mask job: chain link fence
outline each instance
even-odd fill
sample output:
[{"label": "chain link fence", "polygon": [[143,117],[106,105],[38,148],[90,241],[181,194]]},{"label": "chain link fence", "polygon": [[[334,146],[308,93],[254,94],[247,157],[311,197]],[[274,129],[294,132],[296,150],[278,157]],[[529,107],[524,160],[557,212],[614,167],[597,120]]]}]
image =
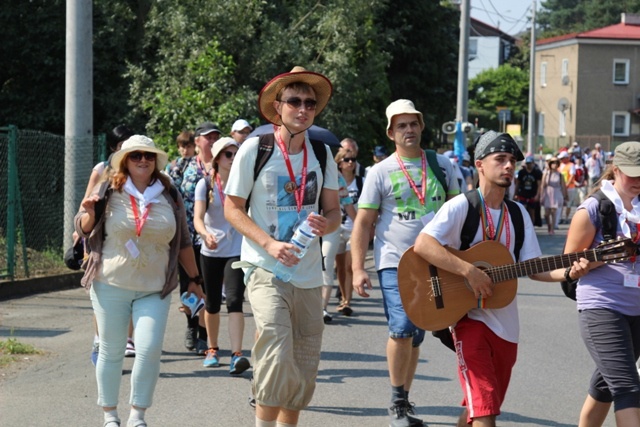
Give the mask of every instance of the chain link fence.
[{"label": "chain link fence", "polygon": [[[51,274],[50,270],[63,267],[62,260],[65,241],[65,187],[69,195],[69,185],[79,187],[74,189],[82,197],[91,171],[86,172],[84,185],[65,182],[65,162],[65,137],[40,131],[19,129],[14,126],[0,127],[0,280],[11,280],[24,277]],[[73,160],[81,165],[92,165],[106,158],[106,139],[104,135],[87,139],[94,146],[90,149],[75,150],[79,157]]]}]

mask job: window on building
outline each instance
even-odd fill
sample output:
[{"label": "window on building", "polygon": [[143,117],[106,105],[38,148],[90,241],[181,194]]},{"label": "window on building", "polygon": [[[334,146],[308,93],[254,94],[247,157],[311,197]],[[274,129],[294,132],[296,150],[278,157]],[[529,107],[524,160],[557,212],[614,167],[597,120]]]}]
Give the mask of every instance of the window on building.
[{"label": "window on building", "polygon": [[613,112],[612,119],[612,134],[615,136],[629,136],[630,120],[630,112]]},{"label": "window on building", "polygon": [[546,87],[547,83],[547,65],[546,61],[541,63],[540,74],[540,83],[541,87]]},{"label": "window on building", "polygon": [[543,112],[540,112],[538,115],[538,135],[540,136],[544,136],[545,134],[545,116]]},{"label": "window on building", "polygon": [[562,60],[562,64],[561,77],[565,77],[568,76],[569,60],[565,58],[565,59]]},{"label": "window on building", "polygon": [[476,38],[470,38],[469,40],[468,49],[469,61],[473,60],[477,57],[478,53],[478,39]]},{"label": "window on building", "polygon": [[629,84],[629,59],[614,59],[613,70],[613,83],[618,85]]},{"label": "window on building", "polygon": [[559,136],[563,136],[562,137],[566,136],[566,110],[561,110],[563,111],[559,111]]}]

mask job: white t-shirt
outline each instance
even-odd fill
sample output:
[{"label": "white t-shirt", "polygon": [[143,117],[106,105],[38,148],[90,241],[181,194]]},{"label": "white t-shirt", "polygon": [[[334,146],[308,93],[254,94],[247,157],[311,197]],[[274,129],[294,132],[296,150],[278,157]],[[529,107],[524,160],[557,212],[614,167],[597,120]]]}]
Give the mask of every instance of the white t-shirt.
[{"label": "white t-shirt", "polygon": [[[465,195],[460,195],[445,203],[430,223],[426,225],[422,231],[438,240],[442,245],[457,249],[461,246],[460,234],[467,215],[469,204]],[[517,343],[519,335],[519,321],[516,297],[509,305],[500,309],[472,309],[468,314],[469,318],[483,322],[495,333],[500,337],[510,342]],[[524,261],[541,256],[541,252],[530,217],[522,205],[518,204],[523,216],[525,230],[523,245],[520,251],[519,260]],[[515,231],[511,219],[509,225],[510,245],[509,250],[514,258],[513,252],[515,244]],[[490,209],[493,222],[497,228],[501,211],[500,209]],[[483,231],[480,225],[470,247],[483,240]],[[499,242],[506,246],[506,228],[501,234]]]},{"label": "white t-shirt", "polygon": [[[375,266],[376,270],[388,268],[397,268],[401,256],[415,241],[420,231],[444,203],[447,196],[429,166],[427,164],[427,183],[425,205],[421,204],[400,167],[395,153],[372,167],[363,183],[363,189],[358,202],[358,209],[373,209],[379,212],[375,228],[374,250]],[[438,154],[437,160],[446,177],[449,195],[456,195],[460,192],[458,182],[448,158]],[[409,175],[415,183],[419,192],[422,192],[422,167],[421,158],[401,158]]]},{"label": "white t-shirt", "polygon": [[[308,159],[308,172],[302,210],[298,214],[294,194],[285,192],[284,185],[291,180],[282,153],[275,143],[273,153],[260,172],[256,181],[253,181],[253,173],[258,150],[258,137],[248,139],[242,144],[235,157],[225,191],[227,194],[245,199],[251,194],[250,206],[248,214],[257,225],[278,241],[290,241],[295,227],[299,220],[303,220],[311,212],[318,212],[318,203],[322,188],[338,191],[338,169],[329,148],[325,146],[327,157],[325,176],[322,176],[321,167],[314,153],[306,133],[306,148]],[[317,242],[307,252],[300,262],[291,282],[295,286],[301,288],[312,288],[323,286],[321,247]],[[277,261],[252,240],[244,238],[242,244],[241,259],[271,272]],[[303,161],[303,152],[289,156],[297,182],[300,186]]]},{"label": "white t-shirt", "polygon": [[[354,205],[354,210],[355,208],[357,212],[357,202],[359,198],[359,190],[357,184],[357,179],[354,178],[350,184],[347,184],[347,189],[349,196],[353,201]],[[341,224],[342,229],[348,231],[352,231],[354,223],[352,219],[346,214],[346,217],[342,225]],[[364,178],[363,181],[364,183]]]},{"label": "white t-shirt", "polygon": [[[209,257],[224,258],[239,256],[241,251],[242,235],[225,220],[224,213],[223,204],[220,199],[220,193],[216,184],[212,189],[213,199],[207,208],[204,218],[204,224],[207,231],[215,237],[217,241],[217,245],[216,249],[211,249],[207,248],[203,241],[201,248],[201,253]],[[195,191],[195,201],[205,201],[209,197],[205,180],[211,177],[201,179],[197,184]]]}]

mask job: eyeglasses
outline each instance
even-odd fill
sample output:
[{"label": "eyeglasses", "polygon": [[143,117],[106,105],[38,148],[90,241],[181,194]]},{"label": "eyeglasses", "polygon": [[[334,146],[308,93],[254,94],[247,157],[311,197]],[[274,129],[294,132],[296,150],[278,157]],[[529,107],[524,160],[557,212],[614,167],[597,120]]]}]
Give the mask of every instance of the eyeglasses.
[{"label": "eyeglasses", "polygon": [[235,156],[236,152],[228,151],[224,151],[223,153],[226,158],[229,159],[233,158]]},{"label": "eyeglasses", "polygon": [[135,162],[137,162],[141,161],[144,156],[144,160],[151,161],[155,161],[157,157],[157,153],[136,151],[129,154],[128,158]]},{"label": "eyeglasses", "polygon": [[356,158],[352,157],[346,157],[342,159],[342,162],[348,163],[349,162],[354,162],[354,164],[357,160]]},{"label": "eyeglasses", "polygon": [[308,98],[304,100],[298,97],[293,97],[286,100],[278,100],[287,104],[293,108],[297,109],[301,107],[303,103],[306,110],[315,110],[317,105],[317,100]]}]

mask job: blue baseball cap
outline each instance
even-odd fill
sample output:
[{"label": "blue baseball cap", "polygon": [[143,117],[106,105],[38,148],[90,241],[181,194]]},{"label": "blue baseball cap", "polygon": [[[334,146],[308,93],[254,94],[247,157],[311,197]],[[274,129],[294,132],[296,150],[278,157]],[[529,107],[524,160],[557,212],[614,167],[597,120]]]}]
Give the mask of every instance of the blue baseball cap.
[{"label": "blue baseball cap", "polygon": [[376,146],[374,149],[374,155],[377,157],[381,157],[389,155],[385,146]]}]

